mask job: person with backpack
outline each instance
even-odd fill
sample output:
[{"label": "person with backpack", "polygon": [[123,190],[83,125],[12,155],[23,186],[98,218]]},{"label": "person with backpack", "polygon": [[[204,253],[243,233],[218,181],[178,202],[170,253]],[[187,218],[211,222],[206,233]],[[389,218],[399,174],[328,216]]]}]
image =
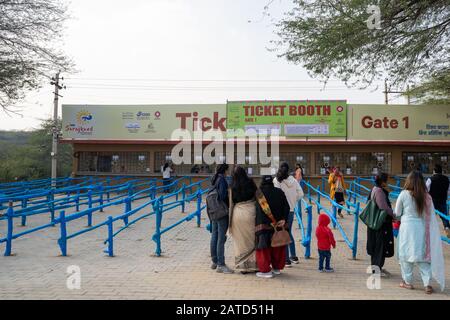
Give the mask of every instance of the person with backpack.
[{"label": "person with backpack", "polygon": [[[426,184],[427,189],[432,198],[434,208],[445,215],[448,215],[447,204],[447,199],[450,194],[450,182],[448,177],[442,174],[442,165],[436,164],[433,171],[433,175],[427,179]],[[450,221],[442,217],[441,218],[443,223],[447,238],[450,238]]]},{"label": "person with backpack", "polygon": [[293,263],[298,264],[299,260],[296,255],[295,242],[292,233],[292,227],[294,219],[294,210],[299,200],[303,198],[304,194],[302,189],[297,181],[293,176],[289,175],[289,168],[288,164],[284,162],[280,167],[275,178],[273,179],[273,183],[276,188],[280,188],[284,193],[287,199],[289,204],[290,210],[288,218],[286,225],[292,242],[286,247],[286,267],[291,267]]},{"label": "person with backpack", "polygon": [[229,224],[229,207],[228,184],[225,178],[227,174],[229,166],[226,164],[220,164],[217,168],[216,172],[211,181],[211,187],[206,198],[207,209],[207,213],[211,221],[211,234],[210,249],[212,262],[211,269],[215,270],[219,273],[230,274],[234,271],[226,266],[225,261],[225,249],[226,235]]}]

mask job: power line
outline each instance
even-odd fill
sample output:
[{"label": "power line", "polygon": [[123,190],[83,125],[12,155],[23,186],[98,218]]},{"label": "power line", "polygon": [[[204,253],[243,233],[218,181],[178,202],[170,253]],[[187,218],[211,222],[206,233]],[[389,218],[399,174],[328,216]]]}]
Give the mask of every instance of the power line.
[{"label": "power line", "polygon": [[[160,82],[306,82],[321,81],[314,79],[181,79],[159,78],[96,78],[74,77],[67,77],[66,80],[76,80],[109,81],[137,81]],[[329,80],[325,82],[338,82],[343,83],[339,80]]]},{"label": "power line", "polygon": [[124,90],[147,91],[159,91],[157,90],[166,91],[232,91],[298,91],[302,90],[321,91],[333,91],[352,90],[356,90],[360,91],[362,89],[357,89],[337,87],[324,88],[320,87],[150,87],[128,86],[130,87],[122,86],[71,86],[67,86],[72,89],[100,90]]}]

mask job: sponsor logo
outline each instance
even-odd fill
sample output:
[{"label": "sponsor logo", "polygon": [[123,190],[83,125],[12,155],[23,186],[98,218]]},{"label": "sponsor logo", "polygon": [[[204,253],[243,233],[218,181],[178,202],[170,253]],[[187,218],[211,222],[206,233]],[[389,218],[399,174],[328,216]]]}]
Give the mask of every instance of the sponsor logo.
[{"label": "sponsor logo", "polygon": [[138,133],[138,132],[140,128],[141,127],[139,123],[133,122],[135,123],[127,123],[125,124],[125,128],[127,128],[129,133]]},{"label": "sponsor logo", "polygon": [[93,118],[92,114],[88,111],[86,110],[82,110],[78,112],[76,116],[77,123],[80,125],[85,125],[89,123]]},{"label": "sponsor logo", "polygon": [[92,124],[93,120],[93,116],[92,113],[87,110],[80,110],[76,115],[76,123],[71,123],[65,126],[64,130],[67,132],[71,132],[76,134],[77,135],[92,135],[94,128]]},{"label": "sponsor logo", "polygon": [[149,123],[147,126],[146,131],[145,129],[145,133],[155,133],[156,131],[154,127],[153,123]]},{"label": "sponsor logo", "polygon": [[157,111],[154,113],[155,119],[156,120],[160,120],[161,113],[159,112],[161,111]]},{"label": "sponsor logo", "polygon": [[138,123],[128,123],[124,126],[128,129],[138,129],[140,128],[140,124]]},{"label": "sponsor logo", "polygon": [[338,111],[336,112],[341,112],[345,109],[341,106],[338,106],[336,110]]},{"label": "sponsor logo", "polygon": [[122,112],[122,119],[125,120],[134,120],[135,114],[132,112]]},{"label": "sponsor logo", "polygon": [[136,118],[138,120],[149,120],[151,115],[151,113],[139,111],[138,113],[137,111]]}]

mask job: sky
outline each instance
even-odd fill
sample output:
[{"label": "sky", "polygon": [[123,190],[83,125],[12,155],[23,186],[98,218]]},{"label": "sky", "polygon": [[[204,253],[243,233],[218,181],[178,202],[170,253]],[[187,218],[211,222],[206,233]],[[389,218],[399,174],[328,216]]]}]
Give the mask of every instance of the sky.
[{"label": "sky", "polygon": [[[323,83],[310,77],[302,66],[293,64],[277,56],[279,48],[271,42],[277,40],[275,23],[293,6],[291,0],[108,0],[73,0],[69,5],[70,20],[66,21],[61,46],[67,55],[74,61],[77,70],[76,74],[63,74],[66,89],[61,91],[60,104],[159,104],[224,103],[228,100],[264,100],[313,99],[346,100],[350,103],[384,104],[383,84],[379,82],[364,90],[346,88],[342,82],[332,79],[324,89]],[[0,129],[5,130],[30,130],[39,126],[42,119],[49,118],[53,115],[53,86],[44,82],[43,89],[28,93],[24,101],[18,103],[23,116],[0,114]],[[405,103],[405,98],[392,98],[391,103]],[[263,8],[270,3],[268,11]]]}]

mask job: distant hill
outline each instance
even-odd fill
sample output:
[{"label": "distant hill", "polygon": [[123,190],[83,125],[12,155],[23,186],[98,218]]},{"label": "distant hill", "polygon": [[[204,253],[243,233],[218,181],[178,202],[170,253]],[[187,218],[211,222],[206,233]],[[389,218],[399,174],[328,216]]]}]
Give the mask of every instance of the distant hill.
[{"label": "distant hill", "polygon": [[27,144],[32,132],[24,131],[4,131],[0,130],[0,145],[8,144],[19,145],[23,145]]}]

